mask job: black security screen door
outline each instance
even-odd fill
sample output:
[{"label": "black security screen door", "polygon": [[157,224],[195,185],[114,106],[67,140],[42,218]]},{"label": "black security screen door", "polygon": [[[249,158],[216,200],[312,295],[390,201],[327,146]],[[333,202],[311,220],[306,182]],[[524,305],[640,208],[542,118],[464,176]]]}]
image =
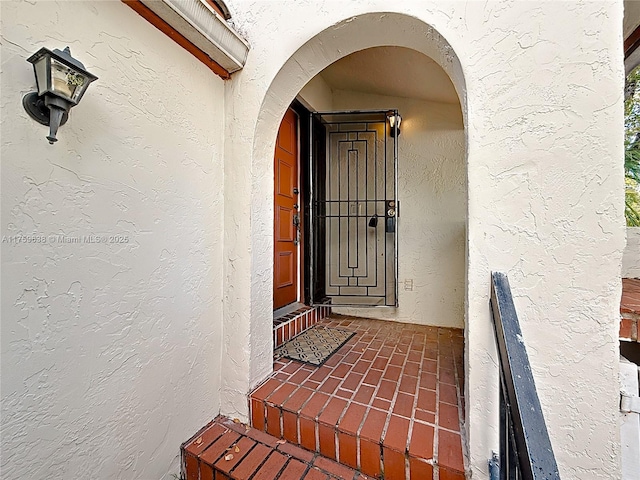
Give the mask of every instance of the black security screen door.
[{"label": "black security screen door", "polygon": [[311,148],[310,242],[311,246],[311,299],[313,304],[328,304],[346,306],[397,306],[398,241],[397,156],[397,140],[387,118],[398,113],[394,110],[312,113]]}]

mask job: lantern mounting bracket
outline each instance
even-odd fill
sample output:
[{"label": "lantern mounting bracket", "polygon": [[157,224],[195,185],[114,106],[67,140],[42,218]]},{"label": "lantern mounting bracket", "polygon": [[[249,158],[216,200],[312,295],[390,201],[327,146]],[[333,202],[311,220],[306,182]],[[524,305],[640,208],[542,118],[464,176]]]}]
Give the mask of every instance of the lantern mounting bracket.
[{"label": "lantern mounting bracket", "polygon": [[[45,104],[44,99],[35,92],[31,92],[23,97],[22,103],[26,111],[32,119],[43,125],[50,126],[50,109]],[[60,125],[64,125],[68,119],[68,113],[64,112]]]}]

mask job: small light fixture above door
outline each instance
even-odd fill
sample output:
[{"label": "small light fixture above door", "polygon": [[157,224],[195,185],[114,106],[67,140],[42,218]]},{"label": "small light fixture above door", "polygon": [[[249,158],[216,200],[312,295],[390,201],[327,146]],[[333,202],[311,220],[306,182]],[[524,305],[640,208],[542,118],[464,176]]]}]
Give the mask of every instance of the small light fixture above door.
[{"label": "small light fixture above door", "polygon": [[79,103],[90,83],[97,79],[96,76],[86,71],[83,64],[71,56],[69,46],[62,51],[56,49],[52,51],[43,47],[26,60],[33,65],[37,87],[37,91],[29,93],[23,98],[23,105],[29,116],[41,124],[50,126],[49,135],[46,137],[51,145],[57,141],[56,135],[59,126],[67,122],[69,110]]},{"label": "small light fixture above door", "polygon": [[388,118],[390,129],[390,136],[395,137],[400,135],[400,126],[402,119],[401,115],[396,112],[392,111],[388,113]]}]

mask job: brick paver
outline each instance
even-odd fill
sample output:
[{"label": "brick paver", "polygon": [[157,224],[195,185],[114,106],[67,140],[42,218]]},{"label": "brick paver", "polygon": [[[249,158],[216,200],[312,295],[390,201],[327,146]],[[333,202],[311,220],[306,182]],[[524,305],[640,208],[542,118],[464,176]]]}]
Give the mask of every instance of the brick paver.
[{"label": "brick paver", "polygon": [[622,280],[623,287],[620,311],[621,313],[620,338],[625,340],[640,341],[640,279],[625,279]]},{"label": "brick paver", "polygon": [[460,425],[464,414],[463,330],[332,315],[319,323],[326,326],[355,331],[355,335],[320,368],[284,358],[274,361],[274,374],[252,396],[252,421],[255,426],[268,429],[268,425],[284,425],[289,441],[297,435],[299,445],[372,476],[384,475],[385,480],[427,480],[433,477],[464,478],[464,451]]}]

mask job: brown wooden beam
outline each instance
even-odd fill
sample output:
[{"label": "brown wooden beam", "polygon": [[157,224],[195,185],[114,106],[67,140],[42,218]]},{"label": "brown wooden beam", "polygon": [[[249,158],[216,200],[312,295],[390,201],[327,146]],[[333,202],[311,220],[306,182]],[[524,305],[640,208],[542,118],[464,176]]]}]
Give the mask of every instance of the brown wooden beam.
[{"label": "brown wooden beam", "polygon": [[219,4],[213,0],[205,0],[207,4],[209,4],[220,16],[226,20],[230,18],[229,14],[224,12]]},{"label": "brown wooden beam", "polygon": [[640,45],[640,24],[627,38],[624,42],[624,59],[628,58]]},{"label": "brown wooden beam", "polygon": [[217,75],[226,80],[230,78],[230,73],[220,65],[212,59],[203,51],[195,45],[145,5],[139,0],[122,0],[122,2],[129,6],[150,23],[190,53],[209,68]]}]

